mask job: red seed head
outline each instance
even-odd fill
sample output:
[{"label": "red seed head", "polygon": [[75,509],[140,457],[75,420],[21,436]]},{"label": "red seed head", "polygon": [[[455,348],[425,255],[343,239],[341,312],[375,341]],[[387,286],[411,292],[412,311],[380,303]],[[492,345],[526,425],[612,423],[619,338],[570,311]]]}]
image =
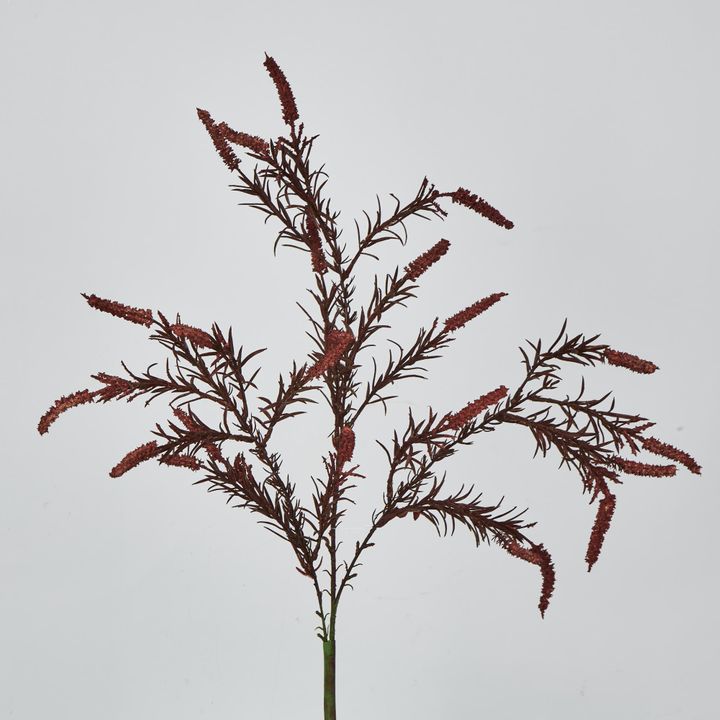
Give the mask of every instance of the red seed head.
[{"label": "red seed head", "polygon": [[623,367],[637,373],[648,374],[654,373],[659,368],[653,363],[631,354],[607,348],[604,352],[604,358],[609,364]]},{"label": "red seed head", "polygon": [[609,528],[616,506],[616,497],[605,488],[603,491],[604,496],[599,503],[594,524],[591,533],[585,559],[588,565],[588,571],[589,573],[598,558],[604,541],[605,536]]},{"label": "red seed head", "polygon": [[456,413],[447,416],[441,426],[442,429],[459,429],[468,423],[474,418],[489,407],[498,403],[508,392],[508,388],[503,385],[470,403],[464,408]]},{"label": "red seed head", "polygon": [[159,451],[156,441],[151,441],[131,451],[126,455],[122,459],[110,472],[110,476],[114,478],[119,477],[131,469],[143,462],[155,456]]},{"label": "red seed head", "polygon": [[283,120],[287,125],[292,126],[299,117],[294,95],[285,75],[274,59],[266,53],[264,64],[277,90],[282,108]]},{"label": "red seed head", "polygon": [[121,399],[133,393],[137,388],[137,383],[133,381],[120,377],[101,372],[91,376],[105,386],[92,393],[103,402],[107,402],[114,399]]},{"label": "red seed head", "polygon": [[198,328],[180,323],[176,323],[170,326],[172,331],[178,338],[186,339],[198,347],[202,347],[209,348],[213,347],[213,338],[206,332]]},{"label": "red seed head", "polygon": [[503,543],[503,547],[511,554],[524,560],[540,567],[543,581],[540,599],[538,607],[543,618],[549,604],[549,600],[553,592],[555,583],[555,574],[554,567],[551,556],[542,544],[538,545],[531,543],[530,548],[523,547],[514,540],[510,540]]},{"label": "red seed head", "polygon": [[83,404],[93,402],[95,393],[91,393],[89,390],[85,389],[59,398],[47,412],[43,415],[38,424],[38,430],[41,435],[47,433],[51,424],[64,412],[73,407]]},{"label": "red seed head", "polygon": [[308,237],[307,243],[310,249],[313,271],[321,275],[325,273],[328,268],[326,258],[322,248],[322,244],[316,220],[310,212],[307,212],[305,216],[306,224],[306,229]]},{"label": "red seed head", "polygon": [[195,457],[185,454],[174,454],[176,455],[171,455],[161,460],[163,464],[174,466],[187,468],[193,471],[200,469],[200,463]]},{"label": "red seed head", "polygon": [[214,121],[209,112],[203,109],[197,108],[197,114],[209,134],[218,154],[229,169],[232,171],[238,170],[240,161],[234,153],[227,140],[220,128]]},{"label": "red seed head", "polygon": [[262,138],[249,134],[235,130],[228,126],[224,121],[217,125],[218,132],[229,142],[236,145],[247,148],[259,155],[268,155],[270,148],[268,142]]},{"label": "red seed head", "polygon": [[701,468],[694,458],[687,453],[669,444],[661,442],[655,438],[642,438],[642,444],[644,449],[656,455],[668,458],[677,462],[683,465],[694,474],[700,474]]},{"label": "red seed head", "polygon": [[498,225],[507,229],[512,229],[514,224],[483,199],[472,193],[468,190],[462,187],[452,193],[451,194],[452,201],[462,205],[476,212]]},{"label": "red seed head", "polygon": [[306,376],[308,380],[318,377],[334,366],[340,359],[346,350],[349,344],[355,339],[351,332],[334,329],[328,333],[326,344],[326,349],[324,354],[307,372]]},{"label": "red seed head", "polygon": [[344,426],[340,432],[339,437],[336,442],[337,454],[337,464],[341,467],[352,459],[355,445],[355,436],[351,426]]},{"label": "red seed head", "polygon": [[450,332],[458,330],[470,321],[499,301],[503,297],[508,294],[504,292],[501,292],[493,294],[478,301],[457,313],[445,321],[445,331]]},{"label": "red seed head", "polygon": [[173,408],[173,412],[176,417],[187,430],[192,431],[199,429],[196,423],[192,419],[188,413],[179,408]]},{"label": "red seed head", "polygon": [[612,459],[614,464],[621,469],[624,473],[633,475],[653,477],[670,477],[676,474],[676,465],[656,465],[648,464],[618,457]]},{"label": "red seed head", "polygon": [[101,298],[93,294],[89,295],[82,293],[82,295],[87,301],[90,306],[101,311],[111,314],[134,323],[144,325],[148,327],[152,324],[153,318],[152,311],[148,309],[140,309],[132,307],[113,301]]},{"label": "red seed head", "polygon": [[424,273],[444,255],[446,254],[450,246],[449,241],[442,239],[427,251],[419,256],[405,267],[405,277],[410,280],[416,280]]}]

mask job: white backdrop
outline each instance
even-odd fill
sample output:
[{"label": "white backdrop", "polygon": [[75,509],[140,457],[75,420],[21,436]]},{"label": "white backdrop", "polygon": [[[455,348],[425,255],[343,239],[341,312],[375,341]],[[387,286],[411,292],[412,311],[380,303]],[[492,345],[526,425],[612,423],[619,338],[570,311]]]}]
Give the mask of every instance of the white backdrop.
[{"label": "white backdrop", "polygon": [[[501,289],[510,295],[465,329],[425,382],[406,382],[385,420],[378,410],[356,428],[364,479],[343,532],[348,548],[364,530],[383,489],[383,458],[373,439],[388,437],[410,407],[450,410],[503,383],[512,387],[523,376],[517,347],[526,338],[551,338],[567,316],[571,332],[600,333],[610,345],[654,360],[662,370],[647,378],[606,366],[585,373],[592,391],[615,390],[619,408],[657,420],[656,436],[695,454],[704,469],[701,478],[683,471],[671,479],[626,477],[600,560],[589,575],[583,557],[595,510],[574,474],[557,468],[558,457],[532,460],[533,439],[512,427],[489,435],[448,463],[450,487],[474,481],[488,499],[528,507],[534,536],[553,552],[557,587],[544,621],[538,614],[539,572],[492,546],[476,548],[466,532],[440,540],[428,524],[398,521],[385,528],[340,609],[338,632],[339,719],[704,719],[713,717],[718,664],[717,403],[718,126],[716,4],[711,2],[186,2],[6,2],[0,8],[2,113],[2,495],[0,503],[0,717],[18,719],[319,719],[322,660],[310,585],[295,571],[289,547],[255,524],[254,518],[193,486],[192,473],[147,463],[116,481],[107,471],[167,414],[162,403],[77,407],[40,439],[36,422],[56,397],[92,385],[90,373],[120,371],[121,358],[138,371],[166,355],[140,328],[87,308],[81,291],[175,314],[192,325],[231,324],[246,348],[268,347],[259,381],[271,392],[278,373],[310,349],[297,306],[309,279],[307,257],[286,249],[272,257],[273,229],[226,188],[231,181],[195,114],[198,105],[236,128],[269,138],[284,132],[275,90],[262,65],[265,50],[285,69],[322,163],[349,242],[355,217],[392,192],[409,199],[425,174],[442,189],[471,188],[517,223],[509,233],[456,206],[445,224],[414,222],[409,245],[362,266],[357,297],[365,297],[373,274],[406,262],[444,236],[453,242],[450,254],[423,279],[419,299],[395,318],[398,340],[411,341],[418,327]],[[318,411],[277,431],[277,447],[306,498],[326,444],[327,412]]]}]

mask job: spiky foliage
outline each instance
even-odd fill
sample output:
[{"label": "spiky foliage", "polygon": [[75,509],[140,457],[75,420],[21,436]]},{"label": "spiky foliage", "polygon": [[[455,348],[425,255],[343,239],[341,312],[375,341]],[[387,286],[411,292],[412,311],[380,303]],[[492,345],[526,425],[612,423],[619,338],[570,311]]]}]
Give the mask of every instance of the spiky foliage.
[{"label": "spiky foliage", "polygon": [[[223,162],[235,175],[232,187],[275,224],[274,252],[282,245],[309,253],[310,304],[301,305],[315,349],[307,358],[289,359],[290,368],[264,396],[257,386],[259,348],[247,353],[235,343],[232,330],[224,331],[216,324],[204,329],[164,315],[86,294],[89,306],[152,330],[150,337],[170,353],[161,368],[135,372],[123,364],[124,376],[100,372],[93,376],[100,386],[63,396],[42,416],[38,428],[43,435],[67,409],[95,402],[167,398],[173,415],[166,423],[156,425],[153,438],[126,454],[109,472],[114,478],[149,460],[202,474],[195,482],[260,516],[259,522],[291,546],[299,572],[309,580],[317,599],[318,635],[323,642],[325,669],[325,718],[335,718],[335,629],[340,597],[357,575],[362,554],[374,544],[375,533],[391,521],[407,517],[427,520],[441,535],[465,527],[477,543],[493,543],[512,556],[539,566],[542,576],[539,609],[545,615],[555,582],[553,562],[545,546],[530,539],[523,511],[486,501],[469,478],[457,490],[448,489],[442,463],[481,434],[509,425],[525,428],[534,440],[536,454],[556,453],[561,463],[576,472],[591,503],[600,498],[585,555],[589,570],[597,561],[617,503],[611,490],[623,474],[663,477],[675,474],[676,465],[649,465],[620,455],[625,450],[635,455],[644,450],[674,461],[699,474],[701,468],[689,454],[644,433],[653,424],[640,415],[618,412],[608,393],[598,398],[586,398],[584,381],[574,397],[559,393],[562,368],[569,364],[588,366],[606,363],[648,375],[658,369],[654,363],[611,348],[592,337],[566,334],[566,325],[546,349],[540,340],[521,350],[524,375],[512,390],[495,379],[485,386],[469,388],[470,402],[460,410],[429,411],[421,420],[409,412],[406,427],[380,443],[389,461],[381,505],[373,512],[368,530],[347,557],[341,558],[337,533],[355,484],[364,478],[352,461],[357,439],[355,426],[360,416],[391,398],[400,381],[425,376],[427,364],[450,345],[456,333],[507,295],[495,291],[444,320],[432,319],[407,349],[394,342],[383,370],[371,352],[378,332],[390,328],[388,315],[415,298],[423,276],[441,262],[451,245],[444,237],[428,249],[415,250],[400,267],[378,279],[367,302],[357,302],[355,280],[358,263],[367,256],[377,260],[380,246],[391,241],[408,242],[407,222],[415,218],[443,219],[448,212],[439,205],[446,198],[509,230],[514,224],[486,201],[463,187],[442,193],[425,178],[407,202],[392,194],[394,206],[386,210],[378,196],[376,210],[355,223],[356,238],[350,245],[342,240],[338,214],[326,194],[327,173],[310,161],[315,139],[305,133],[289,81],[274,59],[267,55],[264,63],[277,89],[288,133],[269,139],[238,131],[199,108],[198,115]],[[329,448],[321,459],[322,475],[313,481],[312,504],[302,503],[273,446],[273,432],[280,423],[303,414],[305,405],[324,399],[330,409]],[[237,147],[256,163],[251,171],[244,171]],[[368,382],[360,382],[360,370],[369,361],[374,369]],[[207,420],[208,405],[219,411],[219,421]],[[231,443],[240,443],[245,450],[233,453]]]}]

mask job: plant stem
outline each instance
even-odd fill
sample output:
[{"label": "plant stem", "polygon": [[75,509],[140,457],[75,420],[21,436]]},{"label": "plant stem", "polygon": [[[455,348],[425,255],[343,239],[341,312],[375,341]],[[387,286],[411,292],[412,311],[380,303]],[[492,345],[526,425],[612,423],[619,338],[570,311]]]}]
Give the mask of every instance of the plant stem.
[{"label": "plant stem", "polygon": [[335,675],[336,660],[335,655],[335,636],[333,623],[331,626],[327,639],[323,640],[324,672],[324,720],[336,720],[336,698]]}]

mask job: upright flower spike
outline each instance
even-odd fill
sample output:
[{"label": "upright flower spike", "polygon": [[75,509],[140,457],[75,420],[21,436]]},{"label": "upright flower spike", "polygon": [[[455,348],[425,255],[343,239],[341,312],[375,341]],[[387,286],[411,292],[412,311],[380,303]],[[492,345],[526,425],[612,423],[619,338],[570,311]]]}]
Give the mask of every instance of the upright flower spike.
[{"label": "upright flower spike", "polygon": [[460,204],[478,213],[494,223],[507,229],[512,229],[515,224],[503,216],[499,211],[477,195],[464,188],[461,187],[452,193],[449,193],[454,203]]},{"label": "upright flower spike", "polygon": [[308,238],[307,242],[310,250],[312,266],[314,272],[321,275],[327,272],[328,267],[321,240],[316,220],[312,214],[308,211],[305,216],[305,221]]},{"label": "upright flower spike", "polygon": [[508,392],[508,388],[503,385],[470,403],[464,408],[458,412],[448,416],[441,425],[441,429],[457,430],[461,428],[489,407],[498,403]]},{"label": "upright flower spike", "polygon": [[150,459],[159,453],[159,449],[156,441],[151,441],[131,451],[123,457],[119,463],[113,467],[110,473],[110,477],[116,478],[121,476],[141,463]]},{"label": "upright flower spike", "polygon": [[551,556],[542,544],[536,545],[532,543],[530,548],[524,547],[515,541],[511,540],[502,545],[512,555],[540,567],[543,581],[540,599],[538,607],[543,618],[546,611],[549,605],[549,600],[553,592],[555,583],[555,574],[554,567]]},{"label": "upright flower spike", "polygon": [[661,442],[655,438],[642,438],[642,447],[649,452],[675,461],[683,465],[694,474],[700,474],[702,469],[694,458],[687,453],[669,444]]},{"label": "upright flower spike", "polygon": [[352,333],[335,329],[328,334],[325,353],[307,372],[307,379],[309,380],[318,377],[336,365],[346,350],[348,346],[354,339]]},{"label": "upright flower spike", "polygon": [[633,475],[653,477],[673,477],[676,473],[676,465],[654,465],[630,460],[618,457],[614,457],[613,461],[624,473]]},{"label": "upright flower spike", "polygon": [[181,323],[176,323],[170,326],[172,331],[179,339],[186,339],[196,346],[199,347],[209,348],[213,347],[213,338],[206,332],[198,328]]},{"label": "upright flower spike", "polygon": [[626,368],[634,372],[644,374],[653,374],[659,367],[652,362],[640,358],[634,355],[608,348],[604,352],[604,358],[609,364]]},{"label": "upright flower spike", "polygon": [[128,306],[118,302],[102,298],[92,294],[81,293],[91,307],[126,320],[130,322],[143,325],[147,327],[151,326],[153,319],[152,311],[148,309],[140,309]]},{"label": "upright flower spike", "polygon": [[493,294],[478,301],[452,316],[445,321],[445,328],[447,332],[453,332],[459,329],[492,306],[508,294],[504,292],[501,292]]},{"label": "upright flower spike", "polygon": [[606,534],[609,528],[616,506],[616,497],[605,487],[603,491],[603,496],[599,502],[595,520],[591,533],[585,558],[588,565],[588,571],[589,573],[598,559],[604,540]]},{"label": "upright flower spike", "polygon": [[405,267],[405,277],[409,280],[415,281],[446,254],[449,249],[450,245],[449,241],[442,239],[427,251],[419,256]]},{"label": "upright flower spike", "polygon": [[264,64],[277,90],[282,108],[283,120],[289,126],[293,126],[298,119],[299,115],[293,93],[285,75],[274,59],[266,53]]},{"label": "upright flower spike", "polygon": [[337,440],[336,446],[337,452],[337,463],[339,467],[341,467],[352,459],[355,445],[355,437],[353,429],[349,426],[344,426],[341,431]]},{"label": "upright flower spike", "polygon": [[51,425],[62,413],[71,408],[79,405],[93,402],[95,393],[91,393],[89,390],[85,389],[60,398],[56,400],[52,407],[43,415],[38,424],[38,432],[42,435],[47,433]]},{"label": "upright flower spike", "polygon": [[226,165],[231,171],[238,171],[240,162],[230,146],[219,125],[216,124],[208,111],[203,109],[197,108],[197,114],[209,134],[218,154]]}]

